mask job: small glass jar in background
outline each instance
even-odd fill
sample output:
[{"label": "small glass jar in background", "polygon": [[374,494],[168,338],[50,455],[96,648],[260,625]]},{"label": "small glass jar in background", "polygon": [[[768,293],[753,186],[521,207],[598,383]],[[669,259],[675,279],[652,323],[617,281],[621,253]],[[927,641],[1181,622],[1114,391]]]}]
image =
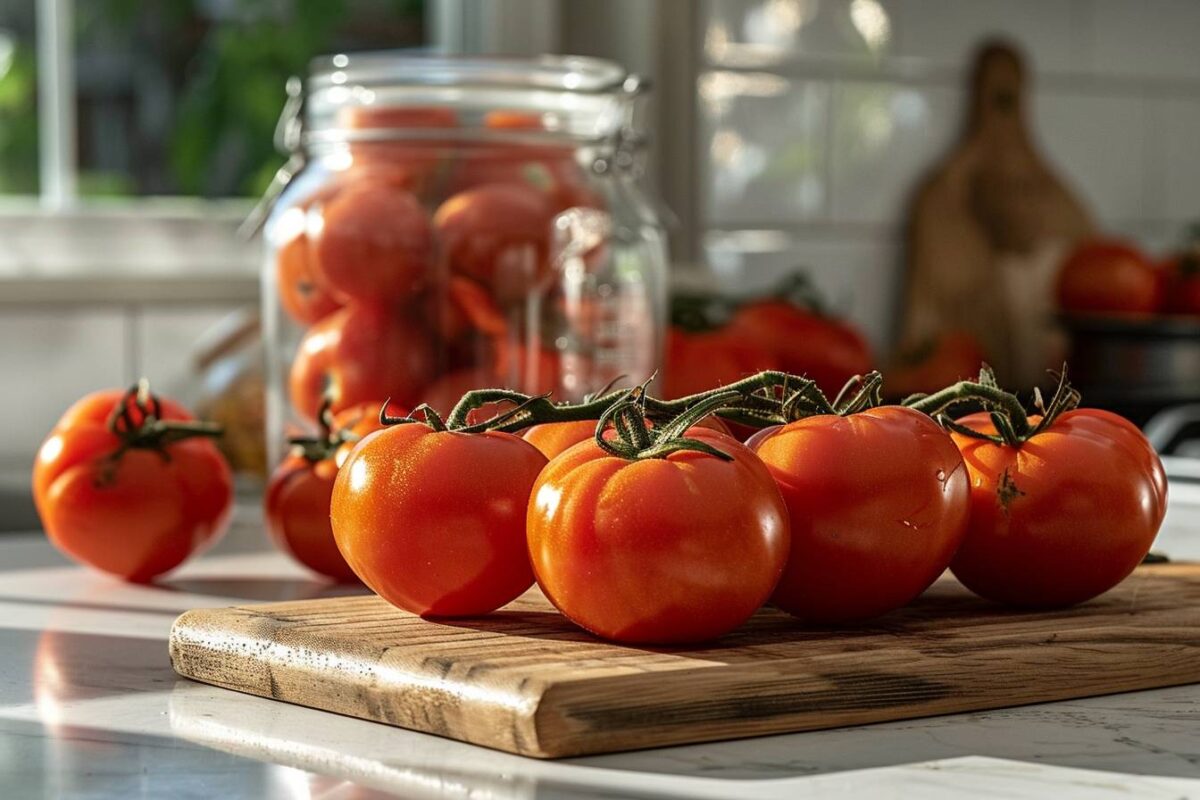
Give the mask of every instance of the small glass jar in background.
[{"label": "small glass jar in background", "polygon": [[636,100],[644,86],[614,63],[586,58],[550,57],[528,60],[430,57],[372,53],[318,58],[303,89],[296,82],[283,126],[293,154],[282,176],[286,183],[266,222],[263,315],[267,357],[267,435],[272,464],[283,454],[287,436],[311,428],[326,397],[334,412],[391,398],[394,412],[426,402],[444,415],[468,389],[499,386],[574,401],[620,377],[642,381],[658,367],[665,323],[666,239],[656,214],[638,185],[640,133],[635,126]]}]

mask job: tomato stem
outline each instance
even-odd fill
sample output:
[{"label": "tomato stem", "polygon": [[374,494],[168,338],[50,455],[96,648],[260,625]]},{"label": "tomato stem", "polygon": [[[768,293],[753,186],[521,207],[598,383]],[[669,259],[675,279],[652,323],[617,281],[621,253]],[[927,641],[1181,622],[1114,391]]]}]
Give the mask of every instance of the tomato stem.
[{"label": "tomato stem", "polygon": [[[624,396],[604,411],[598,422],[595,437],[598,446],[610,454],[627,460],[662,459],[675,452],[688,451],[701,452],[727,461],[732,460],[731,456],[707,443],[684,435],[692,426],[725,404],[736,401],[739,396],[736,392],[717,392],[683,412],[665,425],[652,429],[646,425],[645,403],[647,398],[644,384],[622,393]],[[604,435],[610,423],[618,433],[612,440]]]}]

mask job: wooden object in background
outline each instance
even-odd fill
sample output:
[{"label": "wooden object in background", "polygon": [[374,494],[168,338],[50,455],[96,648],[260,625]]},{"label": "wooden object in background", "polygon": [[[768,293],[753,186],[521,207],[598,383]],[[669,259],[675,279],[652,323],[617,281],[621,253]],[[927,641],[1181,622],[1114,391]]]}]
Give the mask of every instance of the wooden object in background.
[{"label": "wooden object in background", "polygon": [[537,757],[559,757],[860,724],[1200,682],[1200,565],[1144,566],[1110,594],[1075,609],[1040,613],[1008,612],[974,597],[950,578],[943,579],[913,605],[867,626],[841,630],[807,629],[780,611],[763,610],[741,629],[710,646],[681,649],[622,647],[593,638],[566,622],[535,589],[492,617],[441,623],[423,620],[368,596],[189,611],[176,620],[170,639],[171,660],[179,674],[210,684]]},{"label": "wooden object in background", "polygon": [[1022,386],[1040,377],[1046,362],[1056,359],[1055,340],[1046,336],[1053,310],[1052,286],[1063,250],[1093,231],[1089,216],[1038,153],[1029,133],[1025,69],[1017,52],[1005,44],[989,44],[981,50],[974,70],[965,135],[946,159],[936,166],[916,194],[909,223],[907,251],[907,288],[900,348],[914,348],[948,330],[968,330],[982,343],[1001,379]]}]

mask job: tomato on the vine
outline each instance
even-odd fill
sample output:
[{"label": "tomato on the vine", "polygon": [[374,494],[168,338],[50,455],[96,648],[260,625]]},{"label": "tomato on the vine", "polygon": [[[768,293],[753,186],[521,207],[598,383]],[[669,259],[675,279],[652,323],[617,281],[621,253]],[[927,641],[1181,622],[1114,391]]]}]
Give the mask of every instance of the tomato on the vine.
[{"label": "tomato on the vine", "polygon": [[[384,399],[360,403],[338,412],[333,418],[332,430],[340,434],[343,440],[335,452],[334,459],[338,469],[344,464],[355,444],[369,434],[384,427],[380,417],[385,404]],[[390,404],[389,408],[394,415],[403,416],[409,413],[409,409],[400,407],[395,404]]]},{"label": "tomato on the vine", "polygon": [[477,616],[493,611],[526,591],[533,582],[525,540],[525,510],[533,483],[547,459],[521,437],[499,432],[471,433],[437,430],[424,423],[408,422],[374,432],[357,444],[337,475],[330,507],[332,527],[340,551],[359,578],[389,603],[425,617]]},{"label": "tomato on the vine", "polygon": [[144,386],[127,391],[106,390],[90,394],[67,410],[40,448],[33,472],[34,501],[50,541],[71,558],[131,581],[145,582],[176,567],[196,551],[213,543],[227,528],[232,507],[232,476],[228,465],[208,436],[214,431],[199,424],[183,406],[169,399],[152,396]]},{"label": "tomato on the vine", "polygon": [[308,568],[340,582],[348,582],[357,579],[336,546],[329,521],[329,508],[334,483],[338,470],[333,458],[311,459],[302,454],[289,454],[275,469],[268,484],[264,499],[265,515],[268,531],[278,546]]},{"label": "tomato on the vine", "polygon": [[692,428],[685,435],[731,457],[728,461],[707,452],[679,449],[664,456],[629,459],[606,452],[594,440],[578,443],[554,459],[539,476],[529,503],[528,524],[529,551],[538,583],[550,601],[572,621],[594,634],[620,642],[671,643],[703,641],[719,637],[743,623],[768,599],[788,557],[787,512],[777,487],[759,460],[735,439],[708,429]]},{"label": "tomato on the vine", "polygon": [[772,599],[781,609],[814,623],[840,623],[868,619],[903,606],[920,594],[946,569],[966,532],[969,504],[967,475],[960,453],[948,434],[926,415],[898,406],[882,406],[846,416],[820,415],[797,420],[764,434],[756,441],[756,452],[777,482],[791,514],[792,555]]},{"label": "tomato on the vine", "polygon": [[[597,423],[593,420],[548,422],[534,425],[524,430],[521,435],[548,458],[552,459],[578,443],[592,439],[595,435]],[[705,428],[730,436],[730,429],[716,416],[707,416],[695,423],[696,428]]]},{"label": "tomato on the vine", "polygon": [[334,414],[358,403],[390,397],[410,407],[419,402],[421,392],[434,372],[435,356],[429,333],[401,310],[373,304],[351,303],[320,321],[306,332],[298,348],[289,376],[289,394],[295,410],[314,422],[324,399],[330,397]]},{"label": "tomato on the vine", "polygon": [[[1019,607],[1050,608],[1078,604],[1104,593],[1129,575],[1149,551],[1165,514],[1167,488],[1162,464],[1152,446],[1133,424],[1112,413],[1092,408],[1062,412],[1049,426],[1019,444],[1003,444],[955,433],[952,438],[961,450],[970,476],[971,511],[968,532],[950,567],[958,579],[971,590],[988,599]],[[993,436],[997,432],[987,413],[963,417],[958,424]],[[1028,419],[1036,426],[1040,417]]]}]

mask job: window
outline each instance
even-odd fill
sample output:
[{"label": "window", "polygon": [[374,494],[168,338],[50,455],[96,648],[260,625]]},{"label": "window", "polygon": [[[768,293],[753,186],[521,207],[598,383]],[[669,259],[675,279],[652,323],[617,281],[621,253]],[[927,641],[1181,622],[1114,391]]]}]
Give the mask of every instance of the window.
[{"label": "window", "polygon": [[362,50],[422,46],[425,42],[424,3],[417,0],[97,0],[10,0],[0,6],[0,194],[41,195],[48,205],[70,207],[77,198],[199,197],[208,198],[253,197],[260,194],[283,159],[272,147],[272,133],[284,99],[283,84],[289,75],[304,74],[312,56],[343,49]]}]

